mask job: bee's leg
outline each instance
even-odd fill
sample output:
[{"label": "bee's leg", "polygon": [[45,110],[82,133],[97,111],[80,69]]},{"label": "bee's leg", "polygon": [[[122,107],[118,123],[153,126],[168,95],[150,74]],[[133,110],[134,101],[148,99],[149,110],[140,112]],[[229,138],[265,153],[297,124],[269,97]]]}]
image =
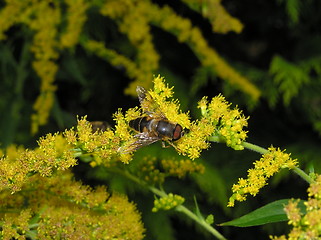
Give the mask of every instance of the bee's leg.
[{"label": "bee's leg", "polygon": [[[176,150],[176,146],[170,141],[166,141],[162,141],[162,146],[163,148],[167,148],[171,146],[175,148]],[[166,142],[169,144],[167,145],[166,146]]]},{"label": "bee's leg", "polygon": [[[162,148],[169,148],[171,144],[172,147],[174,145],[168,141],[163,141],[162,142]],[[166,145],[166,142],[169,144],[170,145]]]}]

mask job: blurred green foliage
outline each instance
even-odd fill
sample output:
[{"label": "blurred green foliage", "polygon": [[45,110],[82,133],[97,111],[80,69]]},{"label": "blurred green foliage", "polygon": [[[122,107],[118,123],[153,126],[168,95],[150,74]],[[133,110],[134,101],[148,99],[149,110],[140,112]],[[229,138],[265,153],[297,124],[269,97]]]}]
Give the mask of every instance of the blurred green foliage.
[{"label": "blurred green foliage", "polygon": [[[321,121],[321,51],[320,13],[321,3],[316,0],[237,1],[233,0],[217,1],[209,1],[196,5],[198,1],[161,1],[147,2],[160,8],[166,5],[179,16],[190,21],[193,26],[200,30],[210,49],[215,49],[220,59],[227,62],[230,68],[249,82],[250,86],[256,88],[262,94],[259,99],[251,97],[250,90],[240,87],[238,82],[229,81],[219,69],[210,64],[204,64],[204,56],[187,41],[179,39],[179,34],[165,28],[156,23],[148,24],[154,49],[159,57],[158,66],[147,71],[145,78],[152,80],[152,74],[160,74],[166,78],[170,85],[175,86],[175,97],[179,99],[183,110],[190,110],[192,117],[200,115],[195,106],[202,96],[212,97],[220,93],[250,116],[249,125],[249,141],[267,147],[272,144],[292,152],[292,157],[298,159],[302,167],[317,172],[321,171],[321,151],[320,147]],[[137,57],[143,49],[133,43],[127,32],[120,30],[119,19],[101,15],[98,10],[103,1],[92,1],[96,2],[87,11],[87,18],[82,29],[78,43],[67,49],[58,49],[59,57],[54,61],[59,67],[53,84],[57,87],[47,124],[41,127],[36,135],[31,135],[30,130],[34,102],[39,95],[43,94],[40,89],[41,80],[31,65],[35,55],[29,50],[33,42],[32,31],[22,24],[14,25],[5,31],[7,38],[0,41],[0,141],[2,149],[13,143],[34,147],[38,137],[48,132],[61,131],[76,124],[76,116],[88,115],[88,120],[104,120],[113,125],[112,115],[119,108],[126,109],[139,104],[136,97],[125,95],[124,90],[138,77],[129,75],[125,65],[112,62],[111,57],[103,58],[85,46],[88,39],[104,43],[105,47],[120,54],[143,70],[147,63]],[[287,174],[279,174],[258,196],[238,205],[233,209],[227,209],[226,205],[232,184],[240,177],[244,177],[254,161],[260,157],[255,153],[244,151],[237,152],[212,143],[212,147],[198,160],[206,166],[204,175],[195,175],[182,179],[170,179],[165,185],[167,192],[179,192],[186,200],[186,205],[194,208],[194,195],[203,214],[214,214],[216,223],[228,221],[267,203],[282,198],[305,197],[306,185],[296,178]],[[203,230],[185,227],[191,222],[180,219],[178,215],[160,213],[151,213],[153,198],[150,194],[117,175],[108,173],[102,168],[92,168],[81,162],[75,169],[76,175],[84,181],[93,185],[106,184],[113,190],[127,193],[137,204],[143,215],[143,221],[147,229],[147,239],[210,239]],[[223,35],[220,31],[213,32],[210,21],[218,14],[210,6],[220,3],[222,8],[234,17],[233,21],[242,22],[244,29],[238,34],[227,30]],[[255,239],[259,236],[284,233],[286,226],[281,229],[272,224],[262,228],[239,229],[223,227],[219,229],[229,239]],[[177,156],[173,149],[162,149],[160,143],[138,150],[135,156],[137,162],[144,156],[152,155],[160,158]],[[55,4],[63,5],[63,1],[51,1]]]}]

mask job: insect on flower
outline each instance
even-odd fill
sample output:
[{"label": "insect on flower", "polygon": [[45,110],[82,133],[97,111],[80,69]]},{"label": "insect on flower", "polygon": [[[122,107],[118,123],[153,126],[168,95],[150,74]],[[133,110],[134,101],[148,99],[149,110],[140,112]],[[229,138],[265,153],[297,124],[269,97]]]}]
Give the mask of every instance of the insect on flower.
[{"label": "insect on flower", "polygon": [[139,133],[134,136],[136,141],[126,147],[126,145],[122,150],[123,152],[127,152],[136,150],[140,148],[151,144],[158,141],[162,141],[163,148],[166,142],[173,146],[172,142],[180,139],[184,134],[183,127],[179,124],[171,122],[167,119],[165,115],[161,111],[158,104],[154,100],[150,94],[142,87],[138,86],[136,89],[138,96],[138,98],[144,112],[144,115],[140,117],[133,120],[129,121],[129,126]]}]

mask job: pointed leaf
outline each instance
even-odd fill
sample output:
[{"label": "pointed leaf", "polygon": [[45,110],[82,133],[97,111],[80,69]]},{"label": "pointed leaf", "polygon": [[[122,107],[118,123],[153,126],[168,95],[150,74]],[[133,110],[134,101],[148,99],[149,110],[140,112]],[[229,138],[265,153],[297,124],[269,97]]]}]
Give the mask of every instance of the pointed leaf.
[{"label": "pointed leaf", "polygon": [[194,196],[195,209],[195,213],[198,217],[202,219],[203,217],[200,211],[197,201],[196,197]]},{"label": "pointed leaf", "polygon": [[[252,226],[263,225],[269,223],[279,222],[288,220],[286,213],[284,211],[284,206],[287,205],[290,199],[282,199],[268,204],[249,213],[239,218],[220,224],[220,226],[226,226],[247,227]],[[304,201],[300,201],[298,205],[300,208],[302,213],[305,212],[305,208],[303,202]]]}]

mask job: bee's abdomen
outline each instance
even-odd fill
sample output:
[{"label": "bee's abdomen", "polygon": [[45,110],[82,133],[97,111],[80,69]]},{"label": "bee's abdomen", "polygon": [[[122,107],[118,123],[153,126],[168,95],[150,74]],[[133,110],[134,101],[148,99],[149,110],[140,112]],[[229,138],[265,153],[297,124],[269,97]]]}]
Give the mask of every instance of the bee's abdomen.
[{"label": "bee's abdomen", "polygon": [[129,126],[139,132],[143,132],[144,130],[148,129],[149,123],[150,125],[150,120],[147,119],[147,117],[140,117],[142,118],[137,118],[133,120],[132,119],[129,123]]}]

